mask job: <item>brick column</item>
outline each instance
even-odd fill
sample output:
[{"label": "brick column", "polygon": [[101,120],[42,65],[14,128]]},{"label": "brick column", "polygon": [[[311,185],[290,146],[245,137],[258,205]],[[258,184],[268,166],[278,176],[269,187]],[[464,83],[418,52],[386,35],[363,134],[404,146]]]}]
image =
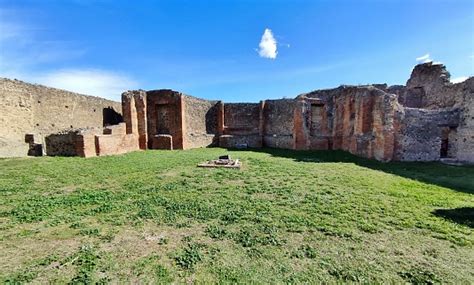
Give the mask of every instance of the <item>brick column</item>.
[{"label": "brick column", "polygon": [[138,133],[137,112],[136,110],[134,97],[132,92],[124,92],[122,95],[122,110],[124,122],[126,123],[126,132],[127,134],[131,134]]},{"label": "brick column", "polygon": [[138,90],[134,95],[134,100],[136,109],[137,119],[137,129],[139,137],[139,149],[146,149],[147,147],[148,136],[147,129],[147,111],[146,92],[142,90]]},{"label": "brick column", "polygon": [[180,93],[178,111],[180,115],[181,123],[181,131],[180,129],[181,135],[181,149],[188,149],[187,131],[186,124],[185,111],[186,113],[186,102],[185,97],[181,94]]},{"label": "brick column", "polygon": [[224,103],[221,101],[220,100],[217,104],[217,120],[218,124],[217,129],[218,135],[223,135],[224,133]]},{"label": "brick column", "polygon": [[294,127],[293,131],[294,143],[293,149],[302,150],[306,149],[308,148],[307,144],[308,144],[307,134],[305,126],[305,120],[304,116],[305,110],[305,104],[304,100],[297,100],[294,110]]}]

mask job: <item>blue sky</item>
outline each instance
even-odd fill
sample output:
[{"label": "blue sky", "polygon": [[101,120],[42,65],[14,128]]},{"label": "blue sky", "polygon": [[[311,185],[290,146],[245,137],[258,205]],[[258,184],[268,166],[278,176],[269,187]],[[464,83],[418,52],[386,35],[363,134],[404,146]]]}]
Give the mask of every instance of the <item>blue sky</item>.
[{"label": "blue sky", "polygon": [[[341,84],[360,84],[375,83],[404,84],[418,58],[439,61],[447,65],[453,80],[474,75],[474,0],[427,1],[328,1],[134,1],[100,0],[50,1],[0,0],[0,76],[20,79],[120,101],[120,92],[130,89],[154,89],[169,88],[202,98],[223,100],[227,102],[253,102],[268,98],[292,97],[315,89],[336,87]],[[266,29],[265,42],[260,49],[259,45]]]}]

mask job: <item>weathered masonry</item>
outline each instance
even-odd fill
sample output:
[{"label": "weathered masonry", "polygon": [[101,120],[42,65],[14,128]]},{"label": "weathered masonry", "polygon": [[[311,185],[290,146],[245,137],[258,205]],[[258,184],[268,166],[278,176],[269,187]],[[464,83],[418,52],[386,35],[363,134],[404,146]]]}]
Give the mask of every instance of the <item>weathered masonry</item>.
[{"label": "weathered masonry", "polygon": [[35,155],[40,155],[47,152],[45,145],[47,136],[62,131],[80,128],[101,128],[107,125],[113,125],[122,121],[120,103],[96,97],[83,95],[62,90],[10,79],[0,78],[0,157]]},{"label": "weathered masonry", "polygon": [[185,149],[210,146],[259,148],[266,147],[302,150],[344,150],[357,155],[382,161],[400,160],[405,161],[433,161],[444,159],[474,163],[474,77],[455,85],[449,81],[450,75],[442,64],[425,63],[415,67],[406,86],[389,86],[382,84],[359,86],[341,86],[335,89],[319,90],[297,96],[295,99],[265,100],[258,103],[229,103],[199,99],[171,90],[129,91],[122,94],[122,111],[124,123],[102,129],[77,130],[50,136],[46,143],[47,153],[51,155],[69,155],[90,156],[114,154],[143,149]]}]

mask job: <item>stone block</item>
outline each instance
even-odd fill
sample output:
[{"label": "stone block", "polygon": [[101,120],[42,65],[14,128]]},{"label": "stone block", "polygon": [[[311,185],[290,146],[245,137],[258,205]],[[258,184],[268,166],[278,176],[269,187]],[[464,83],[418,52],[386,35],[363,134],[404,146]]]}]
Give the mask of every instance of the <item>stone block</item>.
[{"label": "stone block", "polygon": [[161,134],[160,135],[156,135],[153,137],[152,148],[155,149],[161,149],[172,150],[173,148],[173,138],[171,135]]},{"label": "stone block", "polygon": [[110,155],[121,154],[133,151],[139,150],[138,138],[138,134],[119,134],[117,135],[96,135],[95,138],[96,151],[98,156]]}]

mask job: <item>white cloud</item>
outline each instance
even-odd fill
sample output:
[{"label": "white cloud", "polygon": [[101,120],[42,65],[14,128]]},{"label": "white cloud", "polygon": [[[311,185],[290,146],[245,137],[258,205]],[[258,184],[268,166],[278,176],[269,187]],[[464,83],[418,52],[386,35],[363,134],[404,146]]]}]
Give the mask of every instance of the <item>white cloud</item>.
[{"label": "white cloud", "polygon": [[274,59],[277,57],[277,42],[273,35],[271,30],[267,28],[266,28],[263,34],[260,42],[259,45],[258,54],[259,52],[260,57]]},{"label": "white cloud", "polygon": [[467,76],[463,76],[461,77],[455,78],[450,80],[452,84],[453,83],[460,83],[468,79],[468,77]]},{"label": "white cloud", "polygon": [[431,62],[434,60],[430,59],[430,54],[428,53],[424,55],[416,58],[416,61],[419,62],[428,63],[426,62]]},{"label": "white cloud", "polygon": [[120,96],[122,92],[138,87],[135,81],[124,75],[104,70],[94,69],[65,69],[49,72],[49,73],[32,78],[35,83],[39,83],[48,86],[67,90],[83,94],[97,96],[117,101],[120,101]]}]

